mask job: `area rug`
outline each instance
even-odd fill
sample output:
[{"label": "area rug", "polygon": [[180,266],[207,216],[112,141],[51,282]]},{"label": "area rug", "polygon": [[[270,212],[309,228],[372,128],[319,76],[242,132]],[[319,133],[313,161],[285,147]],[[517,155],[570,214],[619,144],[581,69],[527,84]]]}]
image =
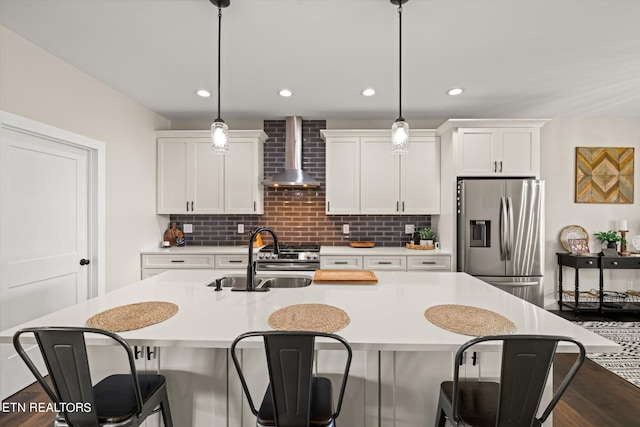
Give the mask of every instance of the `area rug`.
[{"label": "area rug", "polygon": [[640,388],[640,322],[617,322],[595,321],[587,321],[585,322],[573,322],[587,329],[621,345],[622,349],[622,353],[588,353],[587,357],[607,369]]}]

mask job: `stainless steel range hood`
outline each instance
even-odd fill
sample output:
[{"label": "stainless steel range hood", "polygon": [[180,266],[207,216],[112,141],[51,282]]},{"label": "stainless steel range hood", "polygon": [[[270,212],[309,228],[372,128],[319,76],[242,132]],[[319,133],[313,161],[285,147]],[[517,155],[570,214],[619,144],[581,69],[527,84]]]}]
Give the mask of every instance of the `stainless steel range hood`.
[{"label": "stainless steel range hood", "polygon": [[264,180],[263,185],[270,187],[303,187],[307,188],[312,187],[317,187],[321,184],[318,181],[302,170],[302,118],[298,116],[286,117],[285,156],[285,168],[278,173]]}]

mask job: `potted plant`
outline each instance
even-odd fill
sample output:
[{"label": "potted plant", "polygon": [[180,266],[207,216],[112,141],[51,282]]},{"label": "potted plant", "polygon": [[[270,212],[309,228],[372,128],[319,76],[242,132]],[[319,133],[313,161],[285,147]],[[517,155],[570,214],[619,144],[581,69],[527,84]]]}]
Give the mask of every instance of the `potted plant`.
[{"label": "potted plant", "polygon": [[426,227],[419,230],[420,240],[420,245],[433,245],[436,234],[434,230],[430,227]]},{"label": "potted plant", "polygon": [[617,243],[619,242],[626,245],[626,240],[619,236],[616,231],[611,230],[609,231],[603,231],[595,233],[596,239],[602,243],[607,243],[607,248],[617,249]]}]

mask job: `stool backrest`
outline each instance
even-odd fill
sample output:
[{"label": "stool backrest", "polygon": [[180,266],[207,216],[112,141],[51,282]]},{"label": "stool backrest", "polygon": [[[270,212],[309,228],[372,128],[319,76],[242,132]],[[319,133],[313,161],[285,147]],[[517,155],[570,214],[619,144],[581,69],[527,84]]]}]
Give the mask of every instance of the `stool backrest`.
[{"label": "stool backrest", "polygon": [[263,337],[268,368],[276,422],[279,427],[296,427],[309,425],[311,389],[315,344],[315,337],[325,337],[339,342],[347,350],[347,358],[338,401],[333,418],[339,416],[352,357],[352,350],[348,343],[341,337],[337,335],[310,331],[260,331],[244,333],[235,339],[231,348],[231,355],[238,373],[251,410],[255,416],[258,412],[251,396],[236,353],[236,347],[239,342],[250,337]]},{"label": "stool backrest", "polygon": [[[62,327],[40,327],[21,329],[14,334],[13,343],[19,355],[53,402],[64,408],[63,403],[84,403],[83,410],[63,411],[66,420],[69,425],[98,425],[95,401],[93,393],[93,387],[85,340],[85,333],[104,335],[116,341],[127,353],[137,404],[136,415],[140,415],[142,406],[142,398],[135,366],[135,360],[130,347],[120,336],[104,330],[92,328]],[[19,337],[26,333],[33,333],[42,355],[54,389],[53,391],[23,347]]]},{"label": "stool backrest", "polygon": [[569,342],[575,345],[579,353],[572,367],[538,421],[542,424],[549,415],[584,361],[585,357],[585,349],[581,343],[569,337],[537,335],[502,335],[480,337],[467,342],[457,351],[454,370],[453,399],[452,406],[453,414],[457,414],[457,393],[459,378],[459,368],[465,351],[475,351],[472,347],[478,344],[490,341],[502,341],[502,358],[500,378],[498,415],[495,426],[524,427],[530,427],[536,416],[550,371],[555,353],[559,342]]}]

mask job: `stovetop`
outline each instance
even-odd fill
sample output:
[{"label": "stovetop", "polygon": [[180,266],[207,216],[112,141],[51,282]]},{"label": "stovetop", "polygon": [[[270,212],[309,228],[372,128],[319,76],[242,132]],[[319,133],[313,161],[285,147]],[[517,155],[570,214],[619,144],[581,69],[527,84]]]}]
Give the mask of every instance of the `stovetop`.
[{"label": "stovetop", "polygon": [[[280,244],[278,245],[280,252],[288,253],[307,252],[320,252],[320,244],[303,243],[305,244]],[[269,244],[261,248],[259,252],[273,252],[274,246],[273,244]]]}]

